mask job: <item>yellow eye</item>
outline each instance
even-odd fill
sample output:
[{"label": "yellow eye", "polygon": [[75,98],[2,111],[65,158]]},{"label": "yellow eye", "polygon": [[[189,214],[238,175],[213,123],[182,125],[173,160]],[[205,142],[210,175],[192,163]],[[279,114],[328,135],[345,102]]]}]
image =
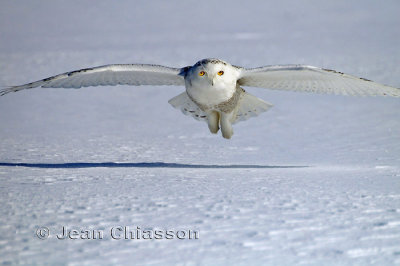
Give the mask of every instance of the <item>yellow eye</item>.
[{"label": "yellow eye", "polygon": [[205,72],[204,71],[200,71],[198,74],[200,75],[198,76],[204,76],[205,74]]},{"label": "yellow eye", "polygon": [[224,74],[224,70],[223,72],[222,70],[217,73],[220,77],[221,76]]}]

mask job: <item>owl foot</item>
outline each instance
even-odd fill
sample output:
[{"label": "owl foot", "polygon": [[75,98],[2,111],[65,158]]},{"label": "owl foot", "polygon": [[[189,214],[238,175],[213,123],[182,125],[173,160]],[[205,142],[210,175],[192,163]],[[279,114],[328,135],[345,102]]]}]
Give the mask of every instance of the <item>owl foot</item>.
[{"label": "owl foot", "polygon": [[215,111],[212,111],[207,114],[208,120],[208,126],[211,133],[216,134],[219,130],[219,123],[220,117],[219,113]]}]

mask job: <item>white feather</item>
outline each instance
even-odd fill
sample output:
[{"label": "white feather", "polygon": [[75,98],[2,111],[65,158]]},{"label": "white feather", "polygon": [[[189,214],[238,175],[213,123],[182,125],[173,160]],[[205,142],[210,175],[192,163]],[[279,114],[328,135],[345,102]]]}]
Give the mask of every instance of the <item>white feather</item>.
[{"label": "white feather", "polygon": [[268,66],[251,69],[242,68],[241,73],[237,83],[242,86],[258,87],[279,90],[302,91],[306,92],[325,93],[348,95],[355,95],[376,96],[374,95],[400,97],[400,89],[376,83],[372,81],[356,77],[332,70],[324,69],[312,66],[298,65],[278,65],[274,66]]},{"label": "white feather", "polygon": [[186,92],[184,92],[167,101],[175,108],[180,109],[183,114],[190,116],[199,121],[207,121],[207,114],[200,109],[189,97]]},{"label": "white feather", "polygon": [[98,86],[105,85],[109,86],[120,85],[179,85],[184,86],[184,77],[180,75],[182,69],[178,68],[173,68],[156,65],[132,64],[120,64],[118,65],[108,65],[74,71],[61,74],[34,82],[18,86],[11,87],[0,91],[0,96],[4,95],[11,92],[16,92],[24,89],[28,89],[37,87],[54,88],[78,88],[92,86]]},{"label": "white feather", "polygon": [[273,105],[266,102],[246,92],[244,92],[241,96],[241,97],[238,104],[238,108],[236,112],[236,117],[232,124],[236,123],[240,121],[244,121],[252,117],[255,117],[273,107]]}]

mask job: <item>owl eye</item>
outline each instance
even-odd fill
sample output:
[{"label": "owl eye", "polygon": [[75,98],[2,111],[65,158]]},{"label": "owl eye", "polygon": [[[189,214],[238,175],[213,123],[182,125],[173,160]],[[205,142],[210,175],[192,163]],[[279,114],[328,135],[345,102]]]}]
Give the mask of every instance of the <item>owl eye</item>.
[{"label": "owl eye", "polygon": [[224,70],[223,72],[222,70],[217,73],[220,77],[221,76],[224,74]]},{"label": "owl eye", "polygon": [[197,74],[199,74],[199,76],[204,76],[205,75],[205,71],[201,71]]}]

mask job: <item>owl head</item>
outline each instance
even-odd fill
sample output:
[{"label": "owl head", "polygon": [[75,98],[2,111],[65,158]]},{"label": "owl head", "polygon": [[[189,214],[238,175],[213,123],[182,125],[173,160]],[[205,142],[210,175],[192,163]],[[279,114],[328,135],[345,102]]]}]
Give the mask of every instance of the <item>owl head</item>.
[{"label": "owl head", "polygon": [[224,89],[232,87],[236,87],[236,83],[239,75],[239,69],[235,67],[228,63],[218,59],[204,59],[199,61],[187,70],[185,77],[186,86],[203,88],[208,87],[212,87],[217,90],[220,89]]}]

